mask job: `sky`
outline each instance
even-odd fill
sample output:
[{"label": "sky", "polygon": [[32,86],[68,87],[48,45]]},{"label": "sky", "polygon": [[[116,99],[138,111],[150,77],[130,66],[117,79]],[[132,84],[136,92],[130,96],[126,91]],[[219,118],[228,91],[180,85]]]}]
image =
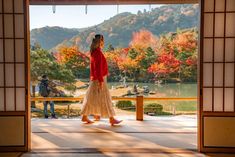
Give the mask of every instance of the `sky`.
[{"label": "sky", "polygon": [[119,13],[126,12],[130,12],[136,14],[139,10],[143,12],[144,10],[149,11],[149,10],[160,6],[161,5],[150,5],[152,6],[146,5],[119,5],[118,9],[117,10],[117,5],[99,5],[87,6],[87,15],[85,11],[85,6],[79,5],[57,6],[56,7],[56,11],[57,12],[53,13],[52,6],[43,5],[39,6],[33,5],[35,6],[30,6],[30,30],[34,29],[35,28],[40,28],[46,26],[59,26],[67,28],[83,28],[95,25],[101,23],[105,20],[107,20],[111,17],[115,16],[119,11]]}]

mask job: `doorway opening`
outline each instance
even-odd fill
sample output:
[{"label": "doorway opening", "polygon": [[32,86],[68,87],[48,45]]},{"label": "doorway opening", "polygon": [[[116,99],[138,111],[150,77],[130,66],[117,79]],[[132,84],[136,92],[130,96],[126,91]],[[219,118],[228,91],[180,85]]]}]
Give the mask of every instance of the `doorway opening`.
[{"label": "doorway opening", "polygon": [[[135,7],[142,7],[142,11],[135,10],[130,13],[122,11],[126,6],[119,5],[111,6],[69,6],[71,11],[74,7],[80,8],[89,20],[90,9],[92,17],[98,17],[96,9],[101,9],[104,13],[111,15],[104,21],[93,25],[86,28],[70,29],[58,27],[52,27],[48,26],[31,30],[31,68],[32,94],[35,98],[32,104],[32,149],[35,150],[47,151],[53,149],[67,151],[67,149],[79,151],[83,148],[88,152],[90,147],[103,147],[112,146],[109,148],[115,150],[121,145],[112,141],[119,140],[127,144],[122,146],[135,148],[139,151],[140,145],[144,144],[154,149],[157,147],[162,148],[174,148],[179,141],[181,141],[178,147],[193,150],[197,150],[197,65],[199,10],[199,4],[186,4],[182,5],[145,5],[131,6],[132,10]],[[85,52],[89,51],[89,45],[95,33],[100,33],[104,34],[106,43],[104,53],[108,61],[110,73],[109,82],[111,93],[115,100],[116,110],[120,118],[124,118],[124,123],[118,128],[110,128],[105,120],[97,123],[91,126],[82,126],[78,118],[82,99],[88,86],[89,70],[88,66],[89,55]],[[55,110],[59,119],[44,119],[42,99],[38,97],[38,84],[43,73],[47,75],[57,87],[55,92],[56,97],[51,99],[55,101]],[[134,98],[138,95],[143,95],[144,107],[144,122],[135,121],[135,107],[137,103]],[[68,6],[50,6],[51,16],[54,16]],[[102,135],[95,145],[89,144],[85,139],[92,140],[102,133]],[[31,23],[34,16],[31,14],[36,7],[46,9],[49,6],[31,6],[30,11]],[[115,10],[114,16],[107,12],[109,10]],[[73,139],[75,139],[81,142],[74,143]],[[116,136],[109,136],[112,132]],[[162,142],[163,139],[171,142]],[[108,143],[102,143],[105,139]],[[66,144],[64,139],[68,139]],[[57,97],[65,97],[61,99]]]}]

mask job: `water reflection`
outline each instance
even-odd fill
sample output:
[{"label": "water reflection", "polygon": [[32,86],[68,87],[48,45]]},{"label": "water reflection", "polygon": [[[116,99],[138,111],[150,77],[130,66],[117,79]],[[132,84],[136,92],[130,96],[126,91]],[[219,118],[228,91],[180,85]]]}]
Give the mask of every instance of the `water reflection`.
[{"label": "water reflection", "polygon": [[[127,83],[130,88],[133,88],[135,84],[138,84],[139,87],[142,88],[145,86],[148,86],[149,90],[152,91],[156,92],[155,96],[156,95],[158,97],[197,97],[197,84],[195,83],[170,83],[158,85],[159,84],[147,83],[138,83],[132,82],[134,83]],[[116,87],[120,86],[120,82],[109,82],[108,85],[111,90],[112,87]],[[154,95],[154,94],[152,95],[153,97]],[[144,96],[149,96],[147,95],[146,95]]]}]

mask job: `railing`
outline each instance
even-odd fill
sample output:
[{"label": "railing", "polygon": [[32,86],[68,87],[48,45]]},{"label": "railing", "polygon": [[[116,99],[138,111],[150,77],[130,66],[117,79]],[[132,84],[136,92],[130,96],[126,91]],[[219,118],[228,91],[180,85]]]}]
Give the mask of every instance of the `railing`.
[{"label": "railing", "polygon": [[[165,100],[170,101],[194,101],[198,99],[195,97],[183,97],[181,98],[177,97],[178,98],[170,97],[165,97],[161,98],[153,97],[135,96],[137,97],[112,97],[112,100],[125,100],[136,101],[136,120],[142,121],[143,119],[143,109],[144,101],[148,101],[157,100],[161,101]],[[69,101],[73,102],[74,101],[78,101],[83,100],[83,97],[31,97],[31,101]],[[68,107],[68,113],[69,111],[69,105]]]}]

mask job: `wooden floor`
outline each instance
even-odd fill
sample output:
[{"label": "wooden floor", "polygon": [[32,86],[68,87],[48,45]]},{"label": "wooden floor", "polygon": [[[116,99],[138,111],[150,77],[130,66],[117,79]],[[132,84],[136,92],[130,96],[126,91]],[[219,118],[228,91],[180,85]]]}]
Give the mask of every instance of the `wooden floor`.
[{"label": "wooden floor", "polygon": [[220,156],[226,157],[235,156],[234,154],[201,154],[197,152],[197,121],[196,116],[169,116],[155,117],[145,116],[144,121],[136,121],[134,115],[127,116],[117,117],[124,120],[120,126],[111,127],[106,119],[102,119],[100,122],[96,122],[92,125],[82,124],[79,118],[77,119],[32,119],[32,151],[24,154],[16,153],[0,154],[1,157],[3,156],[41,157],[102,157],[112,156],[119,157],[149,157],[153,156],[164,157],[169,157],[176,156],[174,157],[209,156]]},{"label": "wooden floor", "polygon": [[117,117],[124,120],[121,125],[114,127],[110,126],[107,119],[104,119],[91,125],[81,124],[80,119],[60,120],[46,120],[42,119],[40,120],[36,119],[32,120],[33,129],[32,132],[32,141],[33,151],[29,154],[25,154],[24,156],[38,155],[42,154],[51,155],[59,154],[63,156],[71,155],[88,156],[147,156],[157,156],[161,155],[165,156],[181,154],[187,154],[189,157],[199,153],[196,152],[197,146],[196,147],[197,139],[196,129],[197,127],[196,116],[154,117],[146,116],[144,121],[136,121],[134,115],[128,115],[128,116]]}]

